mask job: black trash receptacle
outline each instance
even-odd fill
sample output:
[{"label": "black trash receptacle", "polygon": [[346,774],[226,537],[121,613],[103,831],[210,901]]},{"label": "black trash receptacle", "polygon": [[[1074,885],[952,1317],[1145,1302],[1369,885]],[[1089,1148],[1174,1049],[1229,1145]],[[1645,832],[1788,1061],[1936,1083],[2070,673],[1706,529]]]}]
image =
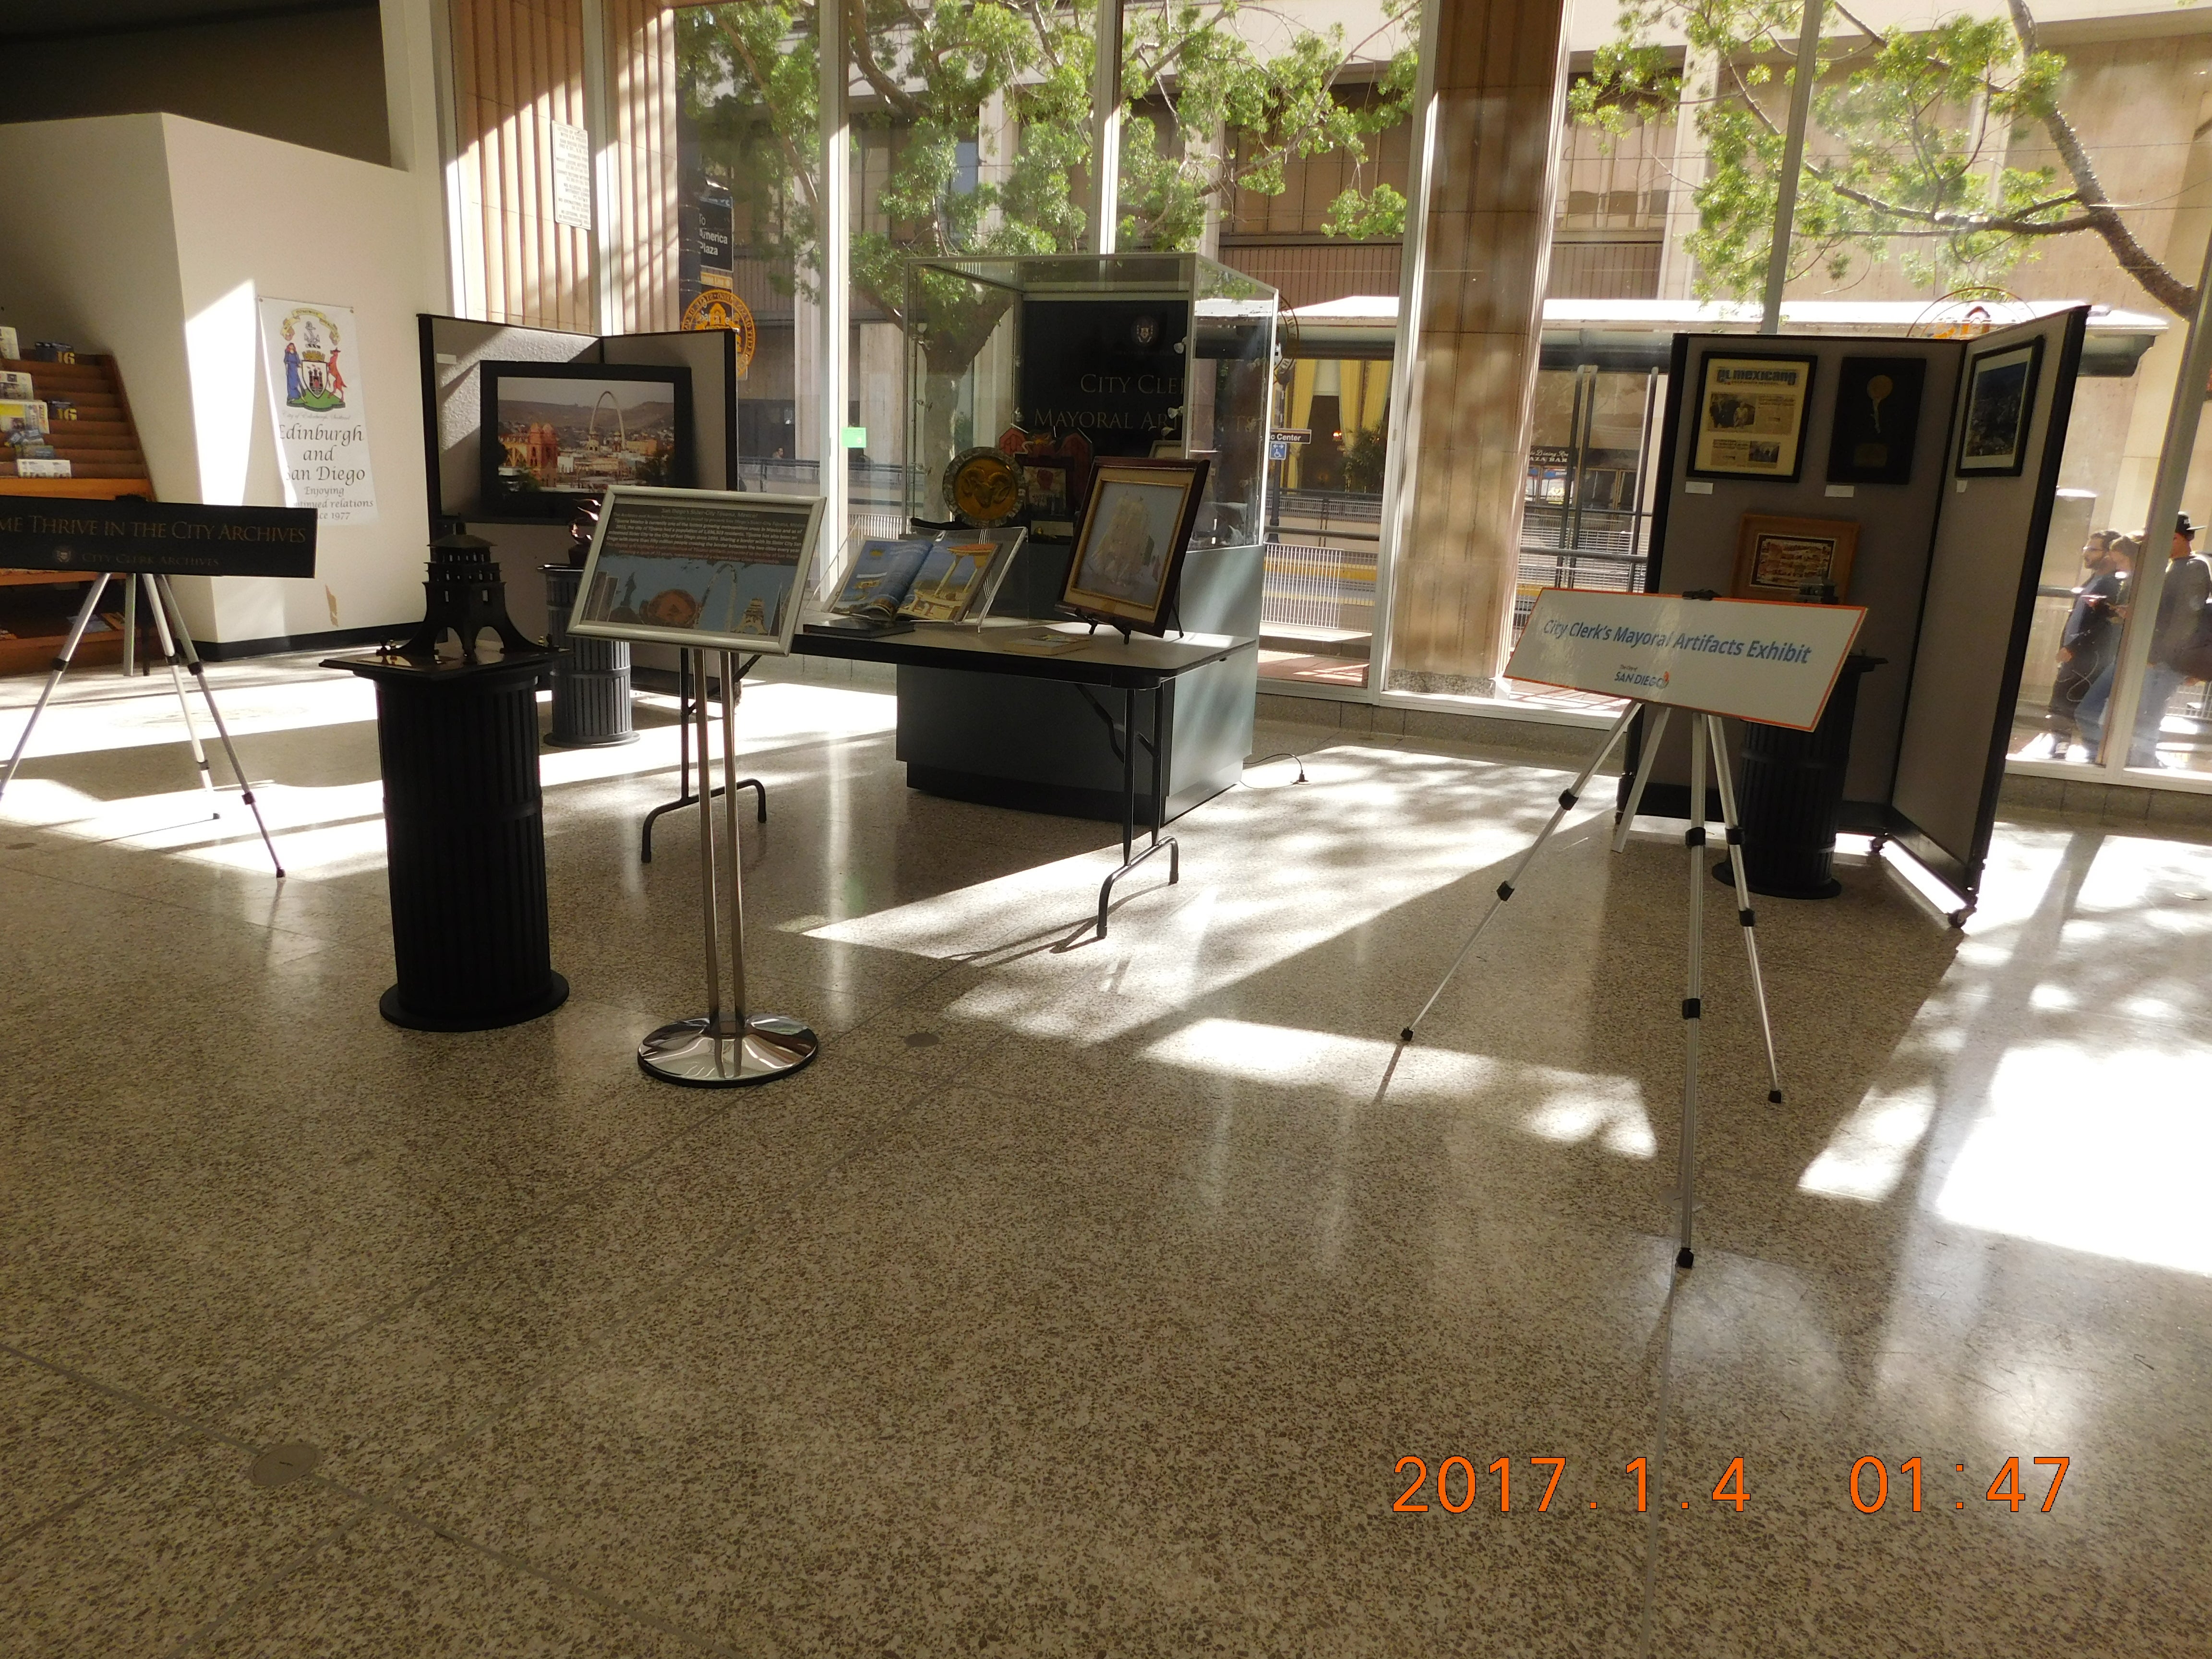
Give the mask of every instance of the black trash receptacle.
[{"label": "black trash receptacle", "polygon": [[[1765,896],[1808,899],[1833,897],[1842,888],[1832,874],[1832,860],[1861,678],[1887,659],[1856,653],[1846,659],[1818,726],[1811,732],[1759,723],[1747,724],[1741,755],[1741,825],[1746,875],[1751,891]],[[1724,860],[1714,873],[1723,879],[1732,879]]]},{"label": "black trash receptacle", "polygon": [[552,669],[552,723],[545,743],[556,747],[612,746],[638,740],[633,720],[631,645],[627,641],[570,635],[568,631],[582,574],[580,568],[563,563],[541,566],[546,580],[550,644],[557,653]]}]

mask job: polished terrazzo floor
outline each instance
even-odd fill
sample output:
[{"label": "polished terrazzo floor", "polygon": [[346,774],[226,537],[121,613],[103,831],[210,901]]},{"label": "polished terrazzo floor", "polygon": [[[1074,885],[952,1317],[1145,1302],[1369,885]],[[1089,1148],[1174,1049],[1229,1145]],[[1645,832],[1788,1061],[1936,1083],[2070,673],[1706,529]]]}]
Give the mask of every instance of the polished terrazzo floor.
[{"label": "polished terrazzo floor", "polygon": [[[575,994],[549,1018],[477,1036],[398,1030],[374,1007],[391,976],[371,699],[357,682],[285,660],[214,671],[294,872],[278,885],[236,808],[205,821],[164,690],[88,674],[49,716],[0,830],[0,1654],[2201,1655],[2212,1650],[2212,832],[2017,817],[2002,825],[1983,908],[1954,933],[1893,864],[1851,861],[1840,900],[1759,910],[1789,1103],[1767,1105],[1728,898],[1713,887],[1698,1265],[1673,1273],[1684,852],[1656,827],[1613,857],[1599,811],[1576,814],[1408,1051],[1393,1042],[1562,782],[1543,762],[1369,730],[1262,727],[1261,750],[1301,749],[1184,819],[1182,884],[1156,865],[1128,883],[1106,942],[1085,936],[1109,831],[911,795],[891,755],[888,686],[871,678],[768,681],[746,696],[741,739],[774,804],[746,850],[757,1006],[807,1018],[826,1039],[817,1066],[766,1091],[702,1095],[648,1082],[630,1057],[644,1030],[698,1006],[692,827],[665,820],[659,862],[636,862],[636,821],[672,789],[675,739],[663,706],[640,745],[544,760],[555,956]],[[306,1477],[264,1486],[248,1473],[267,1447],[319,1452]],[[1863,1515],[1847,1484],[1858,1458],[1882,1459],[1887,1501]],[[2026,1503],[1984,1495],[2013,1456]],[[0,686],[8,742],[31,687]]]}]

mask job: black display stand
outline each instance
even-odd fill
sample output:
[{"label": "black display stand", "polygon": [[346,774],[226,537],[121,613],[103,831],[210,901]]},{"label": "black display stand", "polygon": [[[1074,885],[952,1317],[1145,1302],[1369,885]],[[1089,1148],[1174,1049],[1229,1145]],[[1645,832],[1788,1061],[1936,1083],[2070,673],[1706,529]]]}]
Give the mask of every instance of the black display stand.
[{"label": "black display stand", "polygon": [[[1862,653],[1847,656],[1818,726],[1809,732],[1766,724],[1747,723],[1741,747],[1743,854],[1747,886],[1753,894],[1796,899],[1826,899],[1840,894],[1843,884],[1832,875],[1832,861],[1844,793],[1860,680],[1885,659]],[[1735,878],[1728,860],[1714,866],[1714,879],[1733,883]]]},{"label": "black display stand", "polygon": [[385,1018],[412,1029],[451,1031],[489,1030],[532,1019],[562,1005],[570,988],[550,964],[535,690],[549,654],[532,651],[468,663],[447,659],[413,663],[380,657],[331,659],[322,665],[356,672],[376,685],[392,921],[398,981],[380,1000]]},{"label": "black display stand", "polygon": [[552,729],[544,741],[554,747],[616,746],[638,741],[632,710],[631,651],[629,641],[593,637],[571,637],[567,631],[582,574],[581,567],[564,563],[544,565],[549,623],[548,644],[556,652],[552,672]]}]

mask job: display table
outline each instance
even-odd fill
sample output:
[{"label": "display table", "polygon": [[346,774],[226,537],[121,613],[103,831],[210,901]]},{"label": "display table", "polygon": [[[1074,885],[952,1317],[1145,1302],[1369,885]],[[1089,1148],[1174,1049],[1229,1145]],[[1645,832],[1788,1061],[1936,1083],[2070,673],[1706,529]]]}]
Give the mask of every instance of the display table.
[{"label": "display table", "polygon": [[[1007,641],[1037,631],[1036,622],[993,617],[981,625],[918,624],[912,631],[880,637],[800,631],[793,638],[793,654],[890,663],[900,668],[902,688],[898,751],[913,787],[995,804],[1100,816],[1076,805],[1054,806],[1053,783],[1023,781],[1021,768],[1069,763],[1047,746],[1063,728],[1059,717],[1041,721],[1024,740],[1024,710],[1038,702],[1019,694],[1030,690],[1083,700],[1103,732],[1078,763],[1097,766],[1107,755],[1119,772],[1124,862],[1102,886],[1097,932],[1105,936],[1111,887],[1120,877],[1163,846],[1170,853],[1170,882],[1179,879],[1179,851],[1162,831],[1168,819],[1188,806],[1176,774],[1176,735],[1182,725],[1172,706],[1177,681],[1257,652],[1256,638],[1209,635],[1123,639],[1103,629],[1075,652],[1049,657],[1008,650]],[[983,731],[961,740],[978,743],[997,734],[1003,789],[993,795],[971,793],[968,778],[938,779],[915,750],[957,734],[909,732],[905,679],[917,671],[938,683],[969,680],[990,717]],[[1138,748],[1150,750],[1148,787],[1139,801]],[[1134,843],[1139,817],[1150,826],[1150,842],[1139,852]],[[1209,771],[1200,800],[1227,786]],[[1083,638],[1084,625],[1061,623],[1054,631]],[[1249,712],[1242,728],[1249,748]]]},{"label": "display table", "polygon": [[527,1021],[562,1005],[568,985],[550,966],[536,690],[550,653],[532,651],[469,664],[450,659],[422,662],[378,656],[335,658],[322,665],[359,674],[376,685],[392,921],[398,981],[380,1000],[384,1018],[404,1027],[448,1031],[486,1030]]}]

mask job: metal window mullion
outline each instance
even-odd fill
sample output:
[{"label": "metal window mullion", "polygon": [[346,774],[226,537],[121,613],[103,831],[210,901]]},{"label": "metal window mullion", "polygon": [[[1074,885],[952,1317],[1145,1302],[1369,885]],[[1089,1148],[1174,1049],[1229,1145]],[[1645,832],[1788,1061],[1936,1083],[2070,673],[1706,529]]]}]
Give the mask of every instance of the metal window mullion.
[{"label": "metal window mullion", "polygon": [[1094,21],[1094,67],[1091,89],[1093,135],[1091,210],[1092,251],[1102,255],[1117,252],[1119,167],[1121,131],[1121,0],[1097,0]]},{"label": "metal window mullion", "polygon": [[848,529],[849,469],[843,439],[848,413],[849,369],[850,171],[847,15],[843,0],[817,0],[819,131],[821,149],[817,198],[822,268],[817,319],[820,329],[819,367],[823,380],[818,433],[820,492],[825,500],[823,533],[831,546],[842,546]]},{"label": "metal window mullion", "polygon": [[2138,556],[2112,693],[2106,705],[2100,771],[2117,781],[2127,771],[2151,636],[2170,561],[2167,555],[2188,475],[2212,366],[2212,237],[2208,236],[2198,284],[2197,310],[2191,319],[2162,445],[2141,553]]}]

